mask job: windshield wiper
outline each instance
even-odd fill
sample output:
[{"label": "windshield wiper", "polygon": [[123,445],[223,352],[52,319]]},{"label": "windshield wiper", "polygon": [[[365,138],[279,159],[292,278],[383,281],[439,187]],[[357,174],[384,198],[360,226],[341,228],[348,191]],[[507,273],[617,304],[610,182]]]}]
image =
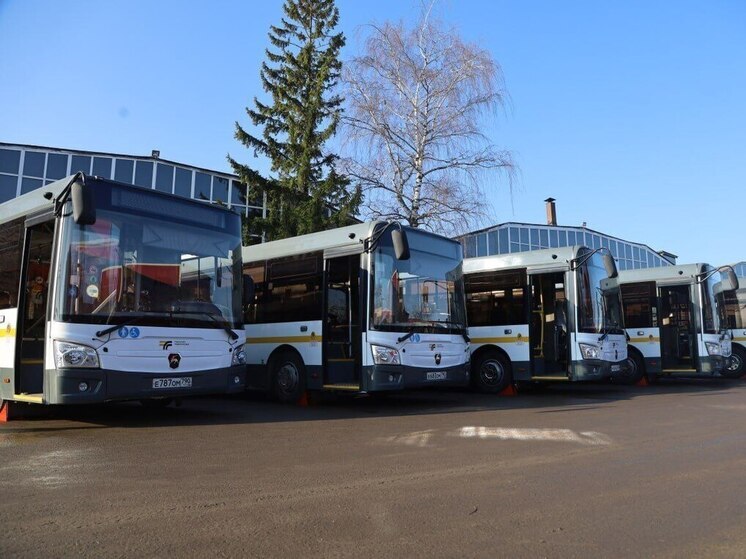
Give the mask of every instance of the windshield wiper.
[{"label": "windshield wiper", "polygon": [[110,327],[103,330],[98,331],[95,333],[96,337],[101,337],[109,334],[125,326],[132,324],[136,324],[142,321],[144,317],[149,315],[139,315],[125,320],[124,320]]},{"label": "windshield wiper", "polygon": [[415,334],[414,328],[410,328],[410,330],[404,335],[397,338],[397,343],[400,343],[407,340],[408,339]]},{"label": "windshield wiper", "polygon": [[177,314],[178,315],[190,315],[194,314],[207,316],[216,323],[229,335],[232,340],[236,340],[239,336],[228,326],[226,321],[222,321],[217,318],[212,314],[205,311],[189,311],[173,310],[168,312],[171,315]]},{"label": "windshield wiper", "polygon": [[461,331],[459,332],[467,343],[470,342],[470,337],[466,334],[466,329],[463,324],[454,321],[446,320],[440,321],[434,320],[430,323],[437,324],[442,324],[450,326],[454,326]]}]

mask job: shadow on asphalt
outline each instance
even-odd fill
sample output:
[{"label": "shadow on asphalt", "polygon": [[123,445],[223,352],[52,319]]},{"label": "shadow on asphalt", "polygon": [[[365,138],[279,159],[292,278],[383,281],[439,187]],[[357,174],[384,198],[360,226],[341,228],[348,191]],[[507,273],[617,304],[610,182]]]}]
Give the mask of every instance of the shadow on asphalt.
[{"label": "shadow on asphalt", "polygon": [[[259,393],[249,393],[220,397],[197,397],[184,399],[179,406],[173,405],[162,408],[143,407],[138,401],[90,406],[29,406],[21,419],[0,426],[3,432],[58,431],[62,430],[113,427],[126,428],[294,422],[400,416],[464,413],[483,411],[508,411],[512,409],[537,409],[541,413],[555,413],[603,408],[636,397],[660,394],[679,394],[683,397],[697,397],[746,385],[744,381],[720,379],[662,379],[656,384],[644,387],[607,384],[593,384],[565,383],[525,389],[514,397],[479,394],[464,390],[426,390],[397,394],[357,397],[347,395],[325,394],[314,396],[312,405],[306,407],[280,404]],[[62,422],[49,424],[49,420]]]}]

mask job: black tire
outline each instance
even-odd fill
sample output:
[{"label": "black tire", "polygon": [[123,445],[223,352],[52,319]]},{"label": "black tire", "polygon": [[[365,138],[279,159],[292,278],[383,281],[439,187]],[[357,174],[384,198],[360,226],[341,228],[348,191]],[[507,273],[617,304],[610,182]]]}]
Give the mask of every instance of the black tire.
[{"label": "black tire", "polygon": [[287,403],[295,403],[299,401],[305,392],[306,388],[306,370],[304,364],[297,354],[290,352],[283,352],[272,360],[272,391],[274,395],[280,402]]},{"label": "black tire", "polygon": [[746,362],[746,351],[740,345],[732,344],[732,353],[727,367],[722,371],[721,375],[727,378],[737,379],[740,378],[746,374],[745,368]]},{"label": "black tire", "polygon": [[616,381],[622,384],[634,384],[642,380],[645,376],[645,366],[641,355],[637,352],[629,349],[626,364],[627,366],[625,371],[614,377]]},{"label": "black tire", "polygon": [[472,380],[473,388],[482,393],[499,393],[512,383],[512,371],[510,363],[503,355],[495,351],[489,351],[480,355],[472,364]]}]

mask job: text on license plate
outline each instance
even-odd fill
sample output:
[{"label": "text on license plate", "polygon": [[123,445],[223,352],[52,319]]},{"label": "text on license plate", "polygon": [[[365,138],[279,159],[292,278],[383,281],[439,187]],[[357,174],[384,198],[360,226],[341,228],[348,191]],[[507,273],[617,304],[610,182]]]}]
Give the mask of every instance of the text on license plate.
[{"label": "text on license plate", "polygon": [[173,378],[157,378],[153,379],[152,384],[153,389],[173,388],[190,388],[192,385],[192,377],[175,377]]},{"label": "text on license plate", "polygon": [[427,372],[426,375],[426,380],[446,380],[447,376],[447,373],[443,371],[438,371],[434,372]]},{"label": "text on license plate", "polygon": [[621,366],[619,365],[612,365],[611,367],[611,371],[613,372],[617,372],[621,370]]}]

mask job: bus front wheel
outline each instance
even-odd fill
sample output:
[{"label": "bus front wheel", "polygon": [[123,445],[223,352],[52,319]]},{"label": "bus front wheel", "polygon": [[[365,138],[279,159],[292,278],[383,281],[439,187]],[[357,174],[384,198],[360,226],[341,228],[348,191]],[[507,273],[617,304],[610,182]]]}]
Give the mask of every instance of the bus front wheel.
[{"label": "bus front wheel", "polygon": [[735,379],[740,378],[746,374],[744,370],[744,363],[746,360],[746,351],[740,346],[733,344],[732,348],[732,352],[728,366],[723,372],[722,375],[726,377]]},{"label": "bus front wheel", "polygon": [[305,368],[300,358],[296,355],[290,352],[283,352],[274,361],[272,378],[274,394],[280,402],[287,403],[291,403],[298,402],[305,391]]},{"label": "bus front wheel", "polygon": [[512,375],[510,365],[508,361],[504,356],[497,352],[492,351],[482,354],[473,364],[473,368],[472,379],[474,384],[474,388],[483,393],[499,393],[509,385],[512,381]]},{"label": "bus front wheel", "polygon": [[626,363],[627,367],[625,372],[617,378],[622,384],[634,384],[642,380],[645,375],[645,369],[644,362],[640,354],[634,351],[629,351]]}]

